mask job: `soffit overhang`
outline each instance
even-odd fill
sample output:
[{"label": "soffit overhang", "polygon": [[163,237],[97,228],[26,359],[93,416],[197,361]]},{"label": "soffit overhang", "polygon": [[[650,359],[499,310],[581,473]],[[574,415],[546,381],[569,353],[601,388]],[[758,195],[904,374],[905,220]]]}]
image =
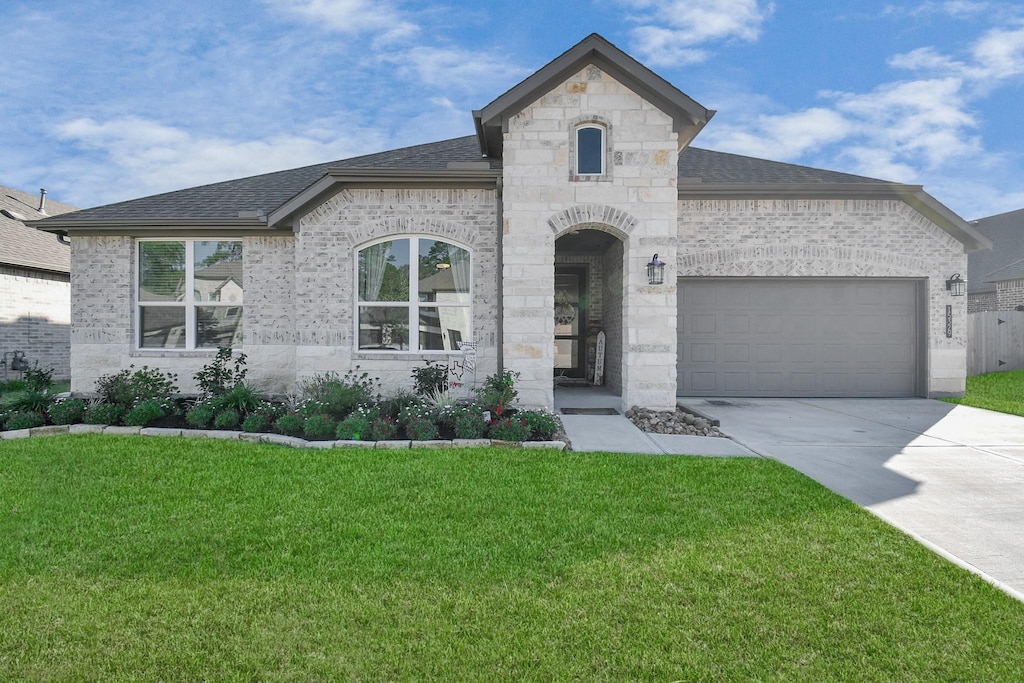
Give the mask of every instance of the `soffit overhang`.
[{"label": "soffit overhang", "polygon": [[494,158],[501,158],[503,133],[507,132],[509,119],[587,66],[595,65],[673,118],[673,130],[679,134],[679,149],[685,148],[716,112],[704,107],[664,79],[599,35],[592,34],[483,108],[472,113],[482,155]]}]

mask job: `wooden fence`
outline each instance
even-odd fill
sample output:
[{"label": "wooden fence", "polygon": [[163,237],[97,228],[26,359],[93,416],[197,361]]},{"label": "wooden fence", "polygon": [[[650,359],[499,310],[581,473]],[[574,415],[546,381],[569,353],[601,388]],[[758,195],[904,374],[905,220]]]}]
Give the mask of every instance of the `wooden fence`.
[{"label": "wooden fence", "polygon": [[967,375],[972,376],[986,373],[1019,369],[1024,368],[1024,311],[988,311],[968,314],[968,346]]}]

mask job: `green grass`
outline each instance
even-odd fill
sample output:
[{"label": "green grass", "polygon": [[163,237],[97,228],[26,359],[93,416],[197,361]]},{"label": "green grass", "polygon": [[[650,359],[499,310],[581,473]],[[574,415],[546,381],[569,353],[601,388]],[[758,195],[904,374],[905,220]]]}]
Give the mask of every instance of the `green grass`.
[{"label": "green grass", "polygon": [[1014,371],[990,373],[967,378],[966,392],[963,398],[943,399],[948,402],[1017,415],[1024,416],[1024,370],[1014,370]]},{"label": "green grass", "polygon": [[1024,606],[929,552],[860,509],[775,461],[560,453],[525,450],[302,451],[234,442],[86,435],[1,442],[0,449],[0,668],[3,680],[441,680],[445,681],[598,680],[1020,680]]}]

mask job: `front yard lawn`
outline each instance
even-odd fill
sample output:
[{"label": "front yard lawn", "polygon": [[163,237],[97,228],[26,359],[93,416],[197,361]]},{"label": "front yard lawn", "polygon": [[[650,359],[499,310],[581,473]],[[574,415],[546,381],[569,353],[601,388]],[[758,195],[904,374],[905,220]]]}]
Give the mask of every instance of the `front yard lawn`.
[{"label": "front yard lawn", "polygon": [[1024,416],[1024,370],[990,373],[967,378],[966,390],[964,398],[943,399],[948,402],[1017,415]]},{"label": "front yard lawn", "polygon": [[1024,606],[932,553],[839,496],[775,461],[562,453],[521,449],[305,450],[213,440],[80,435],[0,442],[0,670],[5,680],[440,680],[446,681],[597,680],[1020,680]]}]

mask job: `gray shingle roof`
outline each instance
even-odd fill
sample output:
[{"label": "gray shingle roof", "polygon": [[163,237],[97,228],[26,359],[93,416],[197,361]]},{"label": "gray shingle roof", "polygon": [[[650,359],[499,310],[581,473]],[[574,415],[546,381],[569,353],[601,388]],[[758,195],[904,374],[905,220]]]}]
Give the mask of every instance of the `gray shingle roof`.
[{"label": "gray shingle roof", "polygon": [[[261,209],[268,213],[277,208],[325,175],[329,169],[342,168],[442,170],[452,161],[482,161],[474,135],[367,155],[195,187],[83,210],[74,215],[74,219],[85,221],[135,219],[223,219],[238,218],[239,212]],[[500,161],[491,160],[492,168],[500,168]]]},{"label": "gray shingle roof", "polygon": [[[0,214],[0,264],[17,266],[26,268],[66,273],[70,272],[70,258],[68,245],[60,243],[55,236],[28,227],[19,220]],[[0,186],[0,209],[5,209],[28,220],[36,220],[74,211],[77,207],[47,199],[45,206],[45,214],[38,211],[40,195],[27,193],[16,189]]]},{"label": "gray shingle roof", "polygon": [[974,222],[974,226],[993,242],[993,249],[969,253],[968,268],[968,292],[973,293],[977,292],[994,291],[996,286],[989,280],[1000,279],[1016,279],[1015,274],[1023,269],[1020,264],[1024,261],[1024,209],[1017,210],[980,219]]},{"label": "gray shingle roof", "polygon": [[890,184],[886,181],[821,169],[696,148],[690,146],[679,155],[678,176],[681,184],[687,179],[699,179],[704,184],[784,184],[788,183],[811,184],[836,184],[867,183]]},{"label": "gray shingle roof", "polygon": [[[488,161],[492,170],[501,169],[501,159],[481,159],[476,136],[458,138],[196,187],[83,210],[62,218],[89,221],[147,219],[237,219],[239,212],[260,209],[269,214],[325,175],[329,169],[391,169],[425,171],[447,169],[450,162],[473,162]],[[711,151],[690,147],[679,156],[679,179],[696,178],[707,184],[796,183],[826,184],[845,183],[886,183],[878,180],[847,174]]]}]

